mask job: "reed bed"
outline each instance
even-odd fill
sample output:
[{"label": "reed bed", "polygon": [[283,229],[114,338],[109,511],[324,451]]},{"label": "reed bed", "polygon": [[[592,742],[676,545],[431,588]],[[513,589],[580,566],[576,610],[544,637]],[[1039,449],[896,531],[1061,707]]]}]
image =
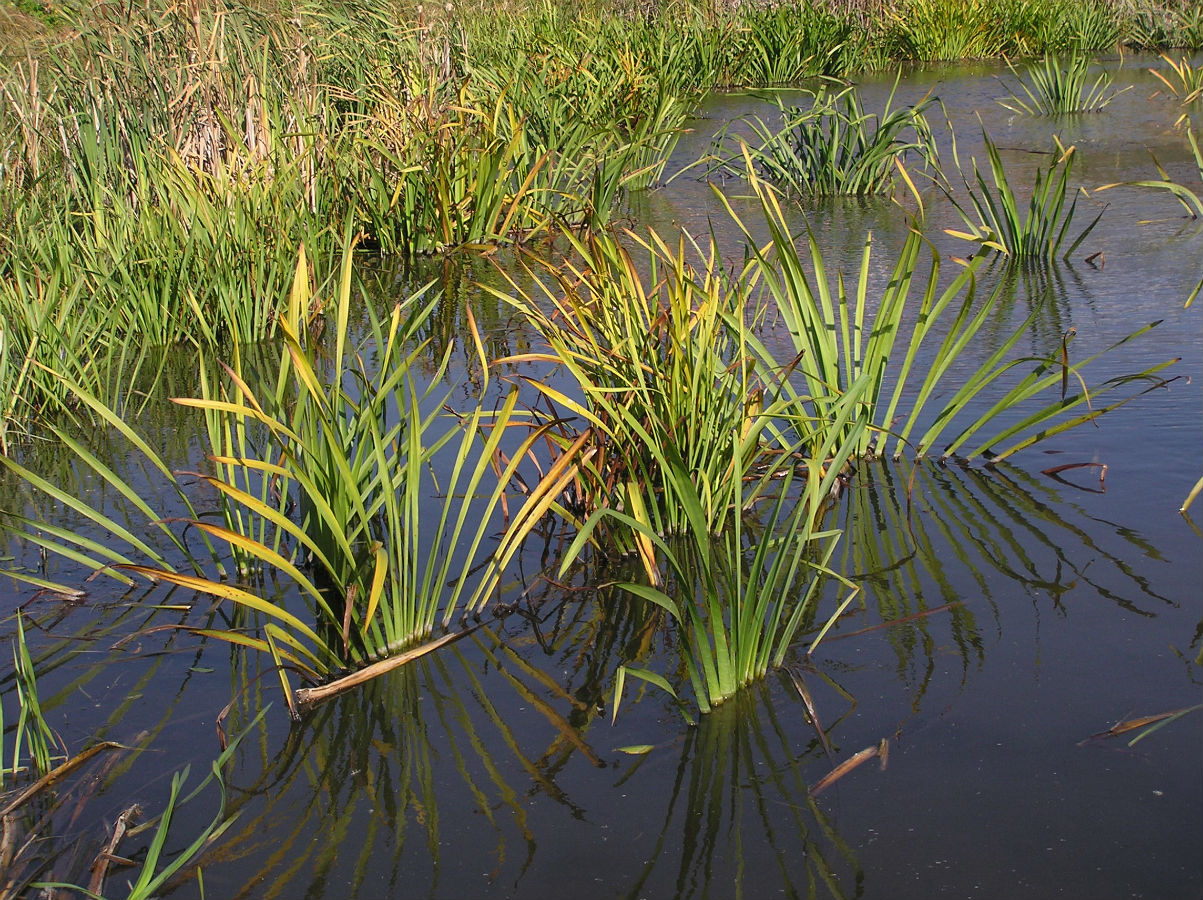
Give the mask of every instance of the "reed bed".
[{"label": "reed bed", "polygon": [[[302,2],[276,10],[206,6],[194,1],[132,9],[121,19],[61,10],[77,29],[52,33],[23,58],[7,57],[0,72],[0,310],[13,325],[0,338],[0,369],[4,397],[0,442],[6,448],[66,399],[42,366],[60,358],[69,379],[99,390],[100,380],[74,347],[101,347],[118,358],[132,347],[256,340],[274,334],[297,246],[304,243],[321,279],[336,277],[339,237],[348,221],[380,252],[411,257],[541,237],[567,227],[593,229],[606,225],[621,194],[656,184],[696,99],[716,87],[786,85],[817,75],[843,75],[898,59],[942,57],[941,41],[978,41],[983,32],[1006,39],[958,47],[957,56],[1087,51],[1115,43],[1105,24],[1163,23],[1165,40],[1191,34],[1190,8],[1115,8],[1087,0],[984,0],[953,6],[924,0],[889,3],[647,7],[548,4],[504,18],[474,14],[473,7],[407,13],[352,2],[319,6]],[[68,324],[36,310],[48,308],[75,314]]]}]

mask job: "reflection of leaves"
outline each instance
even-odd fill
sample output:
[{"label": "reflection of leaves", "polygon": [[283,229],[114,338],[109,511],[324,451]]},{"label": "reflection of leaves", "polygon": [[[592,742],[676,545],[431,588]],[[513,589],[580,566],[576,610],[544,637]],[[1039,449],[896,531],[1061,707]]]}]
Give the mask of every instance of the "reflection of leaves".
[{"label": "reflection of leaves", "polygon": [[[1062,498],[1052,486],[1016,468],[1000,464],[984,471],[919,462],[861,465],[856,482],[845,493],[838,524],[846,530],[838,571],[864,585],[866,602],[874,605],[882,623],[918,617],[904,627],[886,629],[885,636],[897,655],[898,673],[922,696],[936,668],[933,660],[940,642],[931,631],[946,622],[966,672],[984,659],[985,651],[978,614],[983,607],[964,592],[966,577],[990,608],[1018,585],[1033,595],[1051,595],[1058,610],[1065,614],[1064,601],[1070,592],[1093,591],[1122,608],[1145,617],[1156,616],[1158,607],[1173,606],[1128,559],[1162,559],[1157,547],[1133,530],[1092,516]],[[930,620],[923,615],[947,604],[949,615]],[[1119,552],[1107,549],[1117,539],[1123,543]]]},{"label": "reflection of leaves", "polygon": [[766,685],[757,685],[737,694],[687,730],[663,825],[647,855],[649,862],[627,892],[628,896],[655,895],[669,884],[678,897],[704,893],[720,860],[725,860],[726,874],[735,879],[733,893],[740,893],[745,872],[756,871],[756,884],[765,885],[770,878],[765,864],[773,863],[787,896],[812,896],[815,883],[822,881],[834,897],[846,896],[844,885],[859,881],[857,859],[807,789],[802,770],[810,754],[799,754],[795,747],[797,737],[788,725],[805,717],[780,717]]}]

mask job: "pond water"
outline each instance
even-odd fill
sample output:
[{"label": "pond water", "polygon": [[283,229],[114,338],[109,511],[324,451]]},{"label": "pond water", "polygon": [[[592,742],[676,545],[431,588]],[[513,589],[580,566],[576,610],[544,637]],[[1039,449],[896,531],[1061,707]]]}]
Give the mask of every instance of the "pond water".
[{"label": "pond water", "polygon": [[[87,784],[62,787],[77,815],[56,814],[44,837],[50,877],[82,879],[117,815],[135,801],[150,815],[167,805],[173,773],[188,765],[193,786],[220,752],[217,718],[228,735],[249,728],[226,770],[227,810],[238,816],[199,864],[160,891],[166,897],[264,897],[1198,897],[1203,890],[1203,712],[1196,709],[1132,744],[1137,733],[1099,737],[1116,723],[1199,704],[1203,535],[1178,508],[1203,470],[1203,336],[1197,308],[1182,305],[1203,272],[1203,231],[1167,193],[1124,188],[1094,193],[1101,184],[1157,176],[1150,150],[1173,177],[1199,190],[1184,134],[1172,127],[1182,110],[1146,71],[1155,58],[1107,60],[1127,90],[1099,114],[1061,122],[1017,117],[995,102],[1007,93],[992,65],[908,72],[895,102],[910,103],[932,90],[956,127],[961,158],[982,157],[979,122],[1003,150],[1010,176],[1022,185],[1054,133],[1077,147],[1081,222],[1107,203],[1101,222],[1068,264],[1015,283],[1014,313],[1026,315],[1034,298],[1045,304],[1030,339],[1034,351],[1049,352],[1071,326],[1082,357],[1157,319],[1158,328],[1098,362],[1096,381],[1178,356],[1175,382],[994,468],[942,466],[930,461],[861,466],[836,514],[845,530],[836,567],[863,586],[862,597],[811,658],[800,649],[783,670],[689,727],[664,693],[630,686],[614,725],[609,716],[616,668],[628,660],[665,672],[676,663],[660,615],[613,592],[587,590],[587,571],[565,586],[553,577],[564,534],[530,547],[520,566],[528,593],[510,614],[488,619],[467,638],[319,707],[292,726],[264,660],[158,625],[221,623],[210,603],[151,586],[120,595],[98,584],[76,605],[0,581],[5,638],[13,633],[12,609],[25,604],[47,717],[73,751],[103,739],[134,747],[91,771]],[[868,228],[883,262],[906,235],[906,215],[894,204],[833,204],[809,212],[831,267],[853,268]],[[707,185],[686,174],[630,203],[640,226],[714,235],[736,260],[743,249]],[[193,414],[163,404],[141,420],[177,469],[195,468],[204,453]],[[763,107],[755,96],[710,97],[677,149],[669,174],[698,158],[719,126]],[[177,812],[167,851],[184,849],[216,813],[219,794],[212,783]],[[961,222],[929,191],[925,232],[944,258],[969,251],[942,230]],[[31,464],[81,493],[102,491],[51,449]],[[885,740],[888,749],[815,795],[811,789],[840,762]],[[494,347],[514,349],[525,337],[494,309]],[[480,265],[448,282],[452,308],[488,270]],[[893,85],[891,76],[862,80],[867,109],[877,109]],[[2,481],[4,510],[36,505],[28,489]],[[12,741],[13,677],[4,677],[5,742]],[[181,360],[168,393],[189,393],[191,361]],[[10,540],[3,550],[18,564],[36,564],[36,554]],[[149,832],[123,843],[117,855],[141,859]],[[115,869],[106,891],[120,897],[129,870]],[[1070,462],[1106,464],[1105,481],[1094,467],[1044,472]],[[459,394],[475,396],[469,371],[458,369]]]}]

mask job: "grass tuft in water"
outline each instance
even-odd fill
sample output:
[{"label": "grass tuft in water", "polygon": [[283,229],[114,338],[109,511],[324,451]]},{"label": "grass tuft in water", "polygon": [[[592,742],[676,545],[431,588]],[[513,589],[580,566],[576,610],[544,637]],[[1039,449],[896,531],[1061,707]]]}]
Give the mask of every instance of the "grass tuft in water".
[{"label": "grass tuft in water", "polygon": [[[1002,106],[1013,111],[1034,116],[1053,116],[1095,112],[1105,108],[1121,91],[1111,91],[1112,75],[1105,70],[1099,73],[1093,82],[1089,81],[1090,60],[1086,55],[1074,54],[1066,58],[1049,56],[1027,68],[1026,79],[1018,81],[1024,97],[1013,91],[1007,99],[998,100]],[[1012,64],[1011,72],[1019,77]]]},{"label": "grass tuft in water", "polygon": [[1068,258],[1081,244],[1101,219],[1103,210],[1071,241],[1069,236],[1080,193],[1069,189],[1074,160],[1074,146],[1064,147],[1058,139],[1047,166],[1038,168],[1026,209],[1022,204],[993,141],[983,132],[989,167],[989,180],[979,167],[976,159],[971,160],[973,171],[972,183],[957,160],[969,202],[969,209],[947,188],[947,192],[969,230],[946,229],[947,233],[979,245],[981,252],[995,252],[1016,260],[1051,262],[1058,258]]},{"label": "grass tuft in water", "polygon": [[892,108],[898,78],[880,115],[866,112],[854,85],[833,89],[827,84],[811,95],[810,105],[787,105],[780,96],[775,98],[782,119],[779,125],[768,123],[756,115],[740,120],[749,127],[755,139],[744,151],[744,140],[733,140],[726,127],[715,139],[717,161],[710,168],[742,176],[748,171],[745,159],[750,156],[758,176],[794,197],[831,196],[867,196],[891,194],[900,173],[911,183],[902,167],[907,155],[916,154],[924,167],[935,157],[934,141],[923,111],[933,102],[929,96],[909,107]]},{"label": "grass tuft in water", "polygon": [[[1101,407],[1097,401],[1114,390],[1144,384],[1165,384],[1158,374],[1175,360],[1088,387],[1081,371],[1101,354],[1070,363],[1071,332],[1065,335],[1060,347],[1046,356],[1019,357],[1013,352],[1040,312],[1038,308],[1005,336],[979,364],[949,383],[998,309],[1001,286],[983,298],[978,296],[978,277],[985,258],[975,257],[946,285],[941,278],[939,253],[917,231],[911,230],[883,288],[874,288],[871,276],[872,236],[867,234],[856,284],[849,286],[842,273],[830,276],[814,233],[807,232],[808,260],[800,254],[776,195],[768,186],[753,180],[770,239],[757,247],[752,231],[723,200],[753,249],[742,276],[750,286],[759,285],[779,314],[797,355],[791,376],[803,381],[796,394],[814,422],[836,422],[832,401],[841,402],[846,392],[858,390],[867,420],[854,449],[854,457],[902,456],[908,448],[919,457],[939,449],[942,458],[1001,460],[1041,440],[1081,425],[1129,401],[1131,396]],[[997,395],[984,412],[971,412],[975,399]],[[1155,322],[1119,341],[1117,347],[1155,327]],[[1081,388],[1075,393],[1067,389],[1071,380]],[[1014,413],[1033,407],[1015,422]],[[922,291],[916,306],[912,290]],[[919,264],[926,246],[927,265]]]}]

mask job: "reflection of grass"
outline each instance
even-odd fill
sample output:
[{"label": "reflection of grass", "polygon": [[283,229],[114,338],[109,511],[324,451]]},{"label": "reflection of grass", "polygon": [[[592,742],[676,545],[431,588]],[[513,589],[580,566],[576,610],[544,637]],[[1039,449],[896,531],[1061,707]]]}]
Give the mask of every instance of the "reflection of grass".
[{"label": "reflection of grass", "polygon": [[550,708],[564,706],[559,696],[546,697],[546,686],[525,672],[511,673],[511,653],[491,639],[482,642],[489,665],[452,649],[391,673],[359,691],[313,708],[280,748],[260,747],[240,754],[245,775],[238,781],[243,788],[230,804],[239,819],[210,854],[205,880],[215,896],[234,896],[242,885],[243,867],[250,859],[263,893],[281,896],[316,895],[335,878],[344,879],[348,895],[429,893],[463,858],[456,842],[465,823],[477,840],[474,859],[487,869],[509,867],[520,877],[538,848],[539,824],[530,813],[532,794],[544,795],[576,816],[585,811],[557,781],[556,747],[576,748],[571,742],[542,743],[541,729],[521,729],[505,688],[494,683],[499,669],[509,675],[524,708],[533,694]]},{"label": "reflection of grass", "polygon": [[[669,892],[670,883],[680,895],[683,885],[707,884],[716,867],[733,880],[725,883],[737,897],[746,885],[764,885],[771,877],[782,882],[786,896],[814,896],[819,883],[834,897],[849,896],[860,873],[855,852],[839,834],[834,822],[810,794],[803,771],[828,741],[812,742],[808,753],[798,754],[797,723],[807,718],[801,709],[791,709],[788,716],[779,714],[781,704],[768,701],[768,687],[745,692],[686,732],[662,826],[646,856],[649,860],[625,895],[653,896]],[[629,789],[636,789],[643,774],[637,769],[666,751],[656,750],[623,778]],[[772,868],[772,877],[761,870],[762,864]]]},{"label": "reflection of grass", "polygon": [[[846,532],[835,566],[864,585],[863,599],[877,601],[882,621],[894,620],[959,601],[965,602],[948,610],[955,639],[965,667],[983,654],[977,608],[954,588],[950,575],[955,565],[972,577],[981,600],[992,607],[999,601],[996,584],[1021,585],[1035,595],[1050,597],[1055,608],[1063,609],[1076,593],[1092,592],[1134,615],[1150,618],[1173,602],[1157,592],[1125,560],[1132,557],[1156,556],[1156,548],[1138,535],[1107,522],[1095,520],[1063,499],[1053,484],[1006,464],[980,471],[918,462],[880,467],[844,493],[846,506],[840,509],[838,523]],[[1121,537],[1123,550],[1112,550],[1099,537],[1100,533]],[[914,648],[898,647],[900,665],[910,659]]]}]

